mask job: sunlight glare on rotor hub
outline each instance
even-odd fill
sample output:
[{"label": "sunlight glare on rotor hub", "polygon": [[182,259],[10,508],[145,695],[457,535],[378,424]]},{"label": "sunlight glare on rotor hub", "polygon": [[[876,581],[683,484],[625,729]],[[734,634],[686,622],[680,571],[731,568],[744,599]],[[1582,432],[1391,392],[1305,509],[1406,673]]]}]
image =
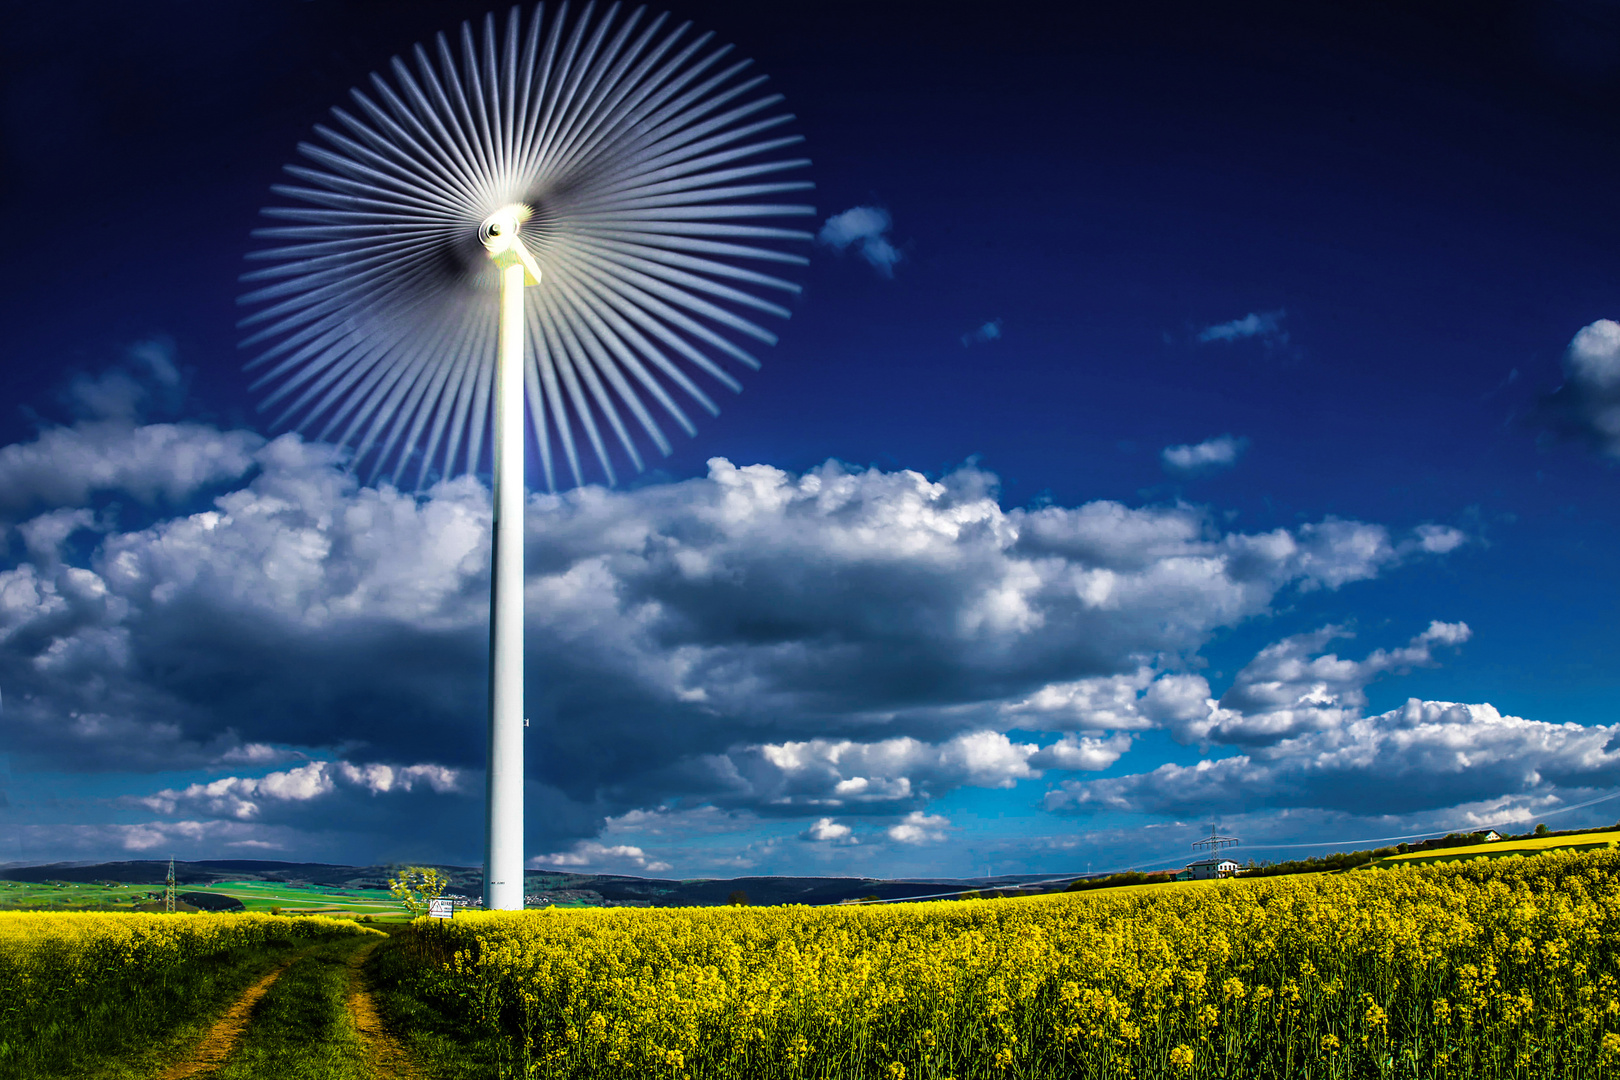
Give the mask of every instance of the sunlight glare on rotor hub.
[{"label": "sunlight glare on rotor hub", "polygon": [[532,216],[533,210],[525,204],[515,203],[504,207],[485,218],[479,228],[479,240],[493,255],[509,246],[512,238],[519,234],[522,223]]}]

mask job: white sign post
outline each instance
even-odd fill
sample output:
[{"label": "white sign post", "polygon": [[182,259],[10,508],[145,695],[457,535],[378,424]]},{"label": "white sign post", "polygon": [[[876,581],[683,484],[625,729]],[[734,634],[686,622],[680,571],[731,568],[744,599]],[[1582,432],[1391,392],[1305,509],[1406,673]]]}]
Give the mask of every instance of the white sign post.
[{"label": "white sign post", "polygon": [[432,899],[429,903],[428,917],[448,920],[453,917],[453,905],[450,899]]}]

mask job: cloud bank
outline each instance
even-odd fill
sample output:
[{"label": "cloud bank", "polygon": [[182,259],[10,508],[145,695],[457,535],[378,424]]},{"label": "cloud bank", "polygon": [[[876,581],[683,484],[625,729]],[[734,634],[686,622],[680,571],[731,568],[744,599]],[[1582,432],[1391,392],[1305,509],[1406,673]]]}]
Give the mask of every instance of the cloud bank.
[{"label": "cloud bank", "polygon": [[[1509,796],[1534,796],[1555,788],[1582,791],[1620,784],[1620,727],[1554,724],[1503,715],[1490,705],[1411,700],[1398,709],[1366,717],[1366,686],[1387,674],[1437,663],[1436,650],[1460,647],[1472,634],[1466,624],[1435,622],[1398,650],[1376,649],[1359,661],[1323,651],[1329,642],[1350,636],[1341,626],[1287,638],[1263,649],[1218,700],[1207,696],[1208,686],[1197,676],[1165,676],[1151,682],[1146,672],[1108,699],[1109,713],[1099,718],[1112,725],[1165,726],[1184,742],[1241,748],[1243,752],[1186,766],[1170,763],[1147,772],[1093,780],[1066,780],[1045,797],[1045,808],[1059,813],[1103,809],[1152,814],[1290,809],[1327,810],[1359,815],[1414,814]],[[1152,690],[1169,685],[1157,700]]]},{"label": "cloud bank", "polygon": [[397,767],[381,764],[354,765],[348,762],[314,761],[299,767],[254,778],[230,776],[206,783],[194,783],[181,790],[165,789],[134,802],[167,815],[183,812],[225,816],[245,821],[263,818],[266,807],[307,802],[329,796],[341,785],[376,795],[414,791],[419,785],[441,795],[460,791],[460,775],[454,770],[432,764]]},{"label": "cloud bank", "polygon": [[1067,781],[1046,797],[1045,808],[1058,812],[1103,808],[1139,813],[1169,814],[1289,808],[1323,809],[1361,816],[1414,814],[1511,796],[1536,796],[1552,788],[1583,792],[1620,785],[1620,727],[1555,724],[1502,715],[1492,706],[1412,699],[1400,708],[1370,717],[1352,717],[1249,752],[1189,766],[1166,764],[1148,772],[1094,781]]},{"label": "cloud bank", "polygon": [[178,504],[204,487],[241,478],[255,465],[254,453],[265,443],[262,437],[247,431],[222,432],[203,424],[137,424],[127,420],[91,420],[44,431],[35,441],[0,447],[0,521],[12,519],[31,509],[87,506],[94,495],[115,492],[148,503]]},{"label": "cloud bank", "polygon": [[[1536,774],[1552,784],[1606,776],[1608,750],[1591,759],[1584,732],[1495,716],[1488,706],[1417,703],[1417,712],[1362,716],[1369,682],[1437,659],[1469,638],[1464,625],[1438,621],[1403,645],[1345,660],[1325,650],[1348,633],[1337,625],[1269,645],[1218,695],[1197,668],[1209,637],[1311,593],[1327,593],[1451,551],[1467,538],[1435,523],[1406,530],[1336,518],[1259,532],[1229,531],[1205,508],[1094,502],[1072,507],[1003,508],[993,475],[969,466],[934,480],[911,471],[854,470],[832,462],[804,474],[713,459],[706,477],[626,491],[590,488],[528,501],[529,844],[540,866],[665,867],[675,816],[709,812],[704,829],[784,827],[813,846],[922,848],[954,833],[934,804],[954,792],[1052,783],[1051,812],[1120,808],[1167,813],[1193,782],[1221,783],[1231,805],[1339,806],[1399,748],[1488,735],[1499,751],[1435,767],[1458,800],[1535,786],[1501,763],[1562,746]],[[270,442],[199,426],[183,433],[194,454],[173,491],[227,484],[204,508],[124,529],[112,509],[87,515],[83,500],[120,479],[41,454],[0,454],[33,513],[17,522],[0,582],[0,668],[6,747],[16,768],[135,777],[119,812],[147,814],[141,823],[30,823],[28,835],[68,851],[174,843],[390,851],[404,819],[429,821],[411,842],[441,844],[446,857],[476,858],[481,783],[489,516],[488,490],[465,477],[416,496],[359,484],[329,448],[288,435]],[[39,442],[91,448],[90,462],[128,461],[178,429],[129,423],[119,430],[53,429]],[[1182,774],[1128,769],[1139,737],[1156,729],[1219,757]],[[138,785],[140,773],[203,772],[195,783]],[[62,543],[76,529],[90,529],[91,546]]]}]

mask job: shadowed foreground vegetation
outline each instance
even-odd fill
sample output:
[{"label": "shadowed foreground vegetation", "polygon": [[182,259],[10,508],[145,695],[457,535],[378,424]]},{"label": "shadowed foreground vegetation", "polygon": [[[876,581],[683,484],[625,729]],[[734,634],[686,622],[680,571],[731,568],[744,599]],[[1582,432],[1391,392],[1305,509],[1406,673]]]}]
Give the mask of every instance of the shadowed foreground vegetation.
[{"label": "shadowed foreground vegetation", "polygon": [[318,918],[287,918],[242,914],[176,914],[0,913],[0,1078],[98,1077],[118,1080],[150,1077],[198,1040],[214,1018],[252,984],[291,957],[326,942],[373,935],[352,923]]}]

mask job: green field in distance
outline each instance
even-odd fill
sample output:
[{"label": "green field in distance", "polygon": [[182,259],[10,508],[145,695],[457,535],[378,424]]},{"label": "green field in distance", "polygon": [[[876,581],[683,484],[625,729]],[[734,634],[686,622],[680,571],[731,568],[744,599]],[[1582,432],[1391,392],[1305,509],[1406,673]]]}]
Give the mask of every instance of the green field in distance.
[{"label": "green field in distance", "polygon": [[[248,911],[267,912],[279,907],[283,914],[316,914],[341,917],[371,916],[374,920],[403,921],[408,918],[401,904],[385,890],[255,881],[230,881],[177,886],[178,893],[204,893],[231,897],[241,902]],[[121,910],[140,910],[162,905],[163,885],[104,882],[24,882],[0,880],[0,910],[26,908]]]}]

